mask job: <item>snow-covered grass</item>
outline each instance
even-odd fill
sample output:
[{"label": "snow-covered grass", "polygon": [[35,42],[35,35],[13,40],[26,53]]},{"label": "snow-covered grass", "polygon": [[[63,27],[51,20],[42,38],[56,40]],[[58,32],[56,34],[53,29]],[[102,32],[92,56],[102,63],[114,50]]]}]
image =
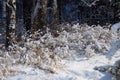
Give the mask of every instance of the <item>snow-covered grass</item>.
[{"label": "snow-covered grass", "polygon": [[120,43],[120,37],[119,32],[113,32],[107,28],[108,26],[89,26],[85,24],[80,25],[78,24],[73,25],[67,24],[65,25],[61,25],[58,31],[56,31],[57,36],[56,37],[52,35],[49,31],[48,29],[47,33],[43,36],[39,35],[38,31],[37,33],[33,35],[27,36],[23,36],[22,41],[18,43],[14,44],[15,45],[9,49],[12,49],[8,52],[6,52],[2,50],[0,52],[0,79],[9,80],[112,80],[112,75],[108,72],[104,72],[102,73],[94,69],[96,67],[110,65],[114,65],[114,64],[120,57],[120,51],[117,44]]}]

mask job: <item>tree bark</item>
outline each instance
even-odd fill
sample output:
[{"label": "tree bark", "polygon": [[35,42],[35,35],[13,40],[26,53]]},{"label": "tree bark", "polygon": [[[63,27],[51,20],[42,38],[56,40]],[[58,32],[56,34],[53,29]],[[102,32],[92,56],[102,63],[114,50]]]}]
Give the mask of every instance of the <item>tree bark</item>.
[{"label": "tree bark", "polygon": [[53,0],[53,5],[52,18],[52,24],[51,22],[52,26],[51,24],[53,30],[54,29],[55,29],[55,31],[58,23],[58,19],[57,6],[57,0]]},{"label": "tree bark", "polygon": [[57,0],[58,10],[59,23],[62,23],[62,0]]},{"label": "tree bark", "polygon": [[31,20],[32,6],[33,6],[32,3],[33,0],[23,0],[23,12],[24,26],[26,31],[29,31],[31,28]]},{"label": "tree bark", "polygon": [[48,0],[37,0],[37,2],[34,9],[34,13],[32,15],[33,19],[32,26],[33,29],[32,30],[33,34],[34,32],[39,30],[43,32],[43,35],[46,29],[46,27],[45,27],[47,24],[47,4]]},{"label": "tree bark", "polygon": [[12,45],[15,40],[15,35],[16,21],[16,1],[14,0],[7,0],[7,6],[6,4],[7,12],[7,21],[6,34],[6,47],[9,47],[7,46]]},{"label": "tree bark", "polygon": [[116,1],[115,4],[116,11],[115,12],[115,16],[118,20],[119,22],[120,20],[120,0],[114,0]]}]

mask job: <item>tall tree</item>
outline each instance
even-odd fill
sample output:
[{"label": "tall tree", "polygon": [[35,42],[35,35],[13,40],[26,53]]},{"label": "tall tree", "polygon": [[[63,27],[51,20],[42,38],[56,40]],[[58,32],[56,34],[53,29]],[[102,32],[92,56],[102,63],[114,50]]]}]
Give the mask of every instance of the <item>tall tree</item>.
[{"label": "tall tree", "polygon": [[32,3],[33,5],[32,1],[34,0],[23,0],[23,16],[24,22],[24,26],[27,32],[28,31],[31,29],[31,19],[32,7]]},{"label": "tall tree", "polygon": [[58,14],[60,24],[62,21],[62,0],[57,0],[58,10]]},{"label": "tall tree", "polygon": [[57,0],[53,0],[53,4],[52,15],[52,21],[51,25],[52,23],[51,27],[52,25],[52,29],[56,29],[57,23],[58,25],[58,15],[57,8],[58,4],[57,6]]},{"label": "tall tree", "polygon": [[118,21],[120,21],[120,0],[115,0],[115,10],[116,8],[115,12],[115,16]]},{"label": "tall tree", "polygon": [[32,14],[33,19],[32,22],[32,27],[33,29],[32,28],[33,33],[38,30],[40,29],[43,33],[44,33],[44,32],[46,28],[45,26],[47,25],[47,6],[48,0],[37,0],[36,3],[36,4],[33,11],[35,12]]},{"label": "tall tree", "polygon": [[13,41],[15,41],[15,35],[16,21],[16,0],[7,0],[7,5],[6,6],[7,10],[6,8],[7,12],[7,21],[6,34],[6,47],[9,47],[7,46],[12,45]]}]

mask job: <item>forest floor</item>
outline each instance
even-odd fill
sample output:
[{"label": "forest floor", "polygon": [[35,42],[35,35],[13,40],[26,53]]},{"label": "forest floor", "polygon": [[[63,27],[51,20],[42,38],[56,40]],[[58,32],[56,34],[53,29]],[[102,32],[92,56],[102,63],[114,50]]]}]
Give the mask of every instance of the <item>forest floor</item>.
[{"label": "forest floor", "polygon": [[93,57],[92,57],[88,60],[87,60],[83,58],[76,60],[65,60],[63,61],[65,65],[62,69],[59,69],[55,71],[57,72],[53,74],[46,72],[43,70],[36,69],[30,66],[26,66],[20,65],[14,66],[12,67],[16,69],[17,71],[18,69],[19,74],[15,75],[13,75],[7,76],[5,80],[112,80],[112,78],[111,74],[110,74],[106,72],[104,72],[102,73],[96,70],[93,69],[97,66],[102,66],[111,65],[115,64],[113,63],[120,59],[120,49],[118,52],[117,50],[116,56],[115,54],[111,60],[109,60],[103,55],[97,55]]},{"label": "forest floor", "polygon": [[112,80],[112,76],[114,76],[108,71],[101,70],[96,70],[96,67],[107,66],[114,66],[115,62],[120,60],[120,47],[119,49],[120,43],[120,33],[114,32],[113,32],[107,28],[109,26],[104,26],[104,28],[98,25],[98,26],[79,25],[80,24],[72,25],[72,26],[68,24],[67,25],[66,24],[60,33],[59,31],[59,36],[55,37],[52,36],[49,32],[43,36],[42,37],[38,35],[37,36],[37,41],[27,38],[26,42],[19,43],[23,45],[21,46],[17,46],[20,44],[15,44],[13,48],[10,49],[15,51],[7,52],[5,52],[1,50],[0,53],[0,80]]}]

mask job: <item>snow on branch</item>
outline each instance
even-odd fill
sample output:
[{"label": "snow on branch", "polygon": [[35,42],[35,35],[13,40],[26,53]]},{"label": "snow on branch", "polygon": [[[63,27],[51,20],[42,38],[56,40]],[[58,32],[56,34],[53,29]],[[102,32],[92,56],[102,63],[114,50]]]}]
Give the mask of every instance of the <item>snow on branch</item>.
[{"label": "snow on branch", "polygon": [[93,6],[91,5],[96,5],[96,2],[100,0],[95,0],[91,3],[88,2],[84,0],[80,0],[83,2],[89,7]]}]

